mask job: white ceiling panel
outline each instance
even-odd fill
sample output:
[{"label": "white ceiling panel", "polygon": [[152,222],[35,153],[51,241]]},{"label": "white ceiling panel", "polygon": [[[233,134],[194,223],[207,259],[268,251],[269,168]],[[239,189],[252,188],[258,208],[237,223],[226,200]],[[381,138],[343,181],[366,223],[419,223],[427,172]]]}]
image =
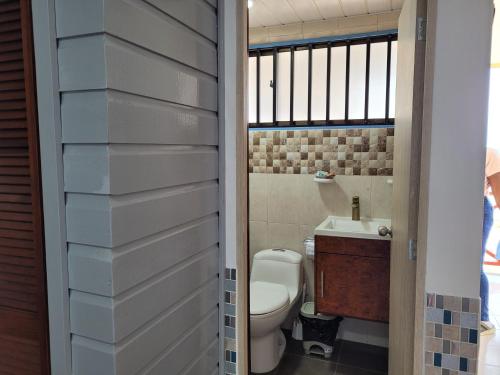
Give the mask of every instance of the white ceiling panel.
[{"label": "white ceiling panel", "polygon": [[314,0],[320,12],[322,17],[325,19],[344,17],[345,15],[340,4],[339,0]]},{"label": "white ceiling panel", "polygon": [[378,13],[390,11],[392,10],[392,7],[391,0],[367,0],[368,10],[371,13]]},{"label": "white ceiling panel", "polygon": [[305,22],[318,20],[360,15],[372,13],[378,13],[401,9],[404,0],[254,0],[254,6],[249,10],[250,22],[250,27],[274,26],[299,22]]},{"label": "white ceiling panel", "polygon": [[269,11],[270,10],[261,3],[267,0],[260,0],[258,1],[254,1],[254,5],[249,9],[250,27],[271,26],[275,26],[281,24],[278,18],[274,14]]},{"label": "white ceiling panel", "polygon": [[368,12],[367,6],[365,0],[340,0],[341,5],[344,12],[345,16],[354,16],[358,15],[367,14]]},{"label": "white ceiling panel", "polygon": [[258,5],[266,9],[280,21],[281,24],[287,24],[294,23],[302,21],[297,15],[295,11],[292,7],[287,0],[257,0]]},{"label": "white ceiling panel", "polygon": [[[313,0],[287,0],[294,10],[296,14],[300,17],[301,21],[306,21],[319,20],[323,19],[320,13],[316,4]],[[275,1],[273,0],[267,0],[270,1]]]}]

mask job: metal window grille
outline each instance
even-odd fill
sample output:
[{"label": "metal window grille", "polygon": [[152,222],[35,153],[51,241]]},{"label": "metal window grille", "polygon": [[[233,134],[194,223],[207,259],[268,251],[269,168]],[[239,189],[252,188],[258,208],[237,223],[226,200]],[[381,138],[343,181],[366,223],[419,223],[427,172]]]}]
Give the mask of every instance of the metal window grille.
[{"label": "metal window grille", "polygon": [[[393,79],[396,65],[394,49],[397,43],[397,32],[391,34],[355,37],[343,40],[323,41],[312,43],[268,46],[249,49],[250,63],[253,67],[249,93],[255,97],[250,99],[250,128],[305,126],[340,125],[352,126],[357,125],[394,125],[394,117],[395,83]],[[313,114],[313,106],[317,103],[321,103],[321,118]],[[374,49],[378,49],[378,71],[374,72]],[[380,52],[385,54],[384,68],[380,70]],[[302,91],[307,93],[298,92],[296,82],[300,79],[304,87]],[[371,85],[372,77],[378,84],[377,89],[381,95],[374,94],[375,85]],[[377,110],[372,110],[369,99],[376,100]],[[269,108],[272,99],[272,110],[267,114],[263,114],[264,107]],[[272,73],[272,79],[268,82],[262,82],[263,73],[266,78]],[[307,75],[307,84],[303,84],[306,77],[297,74],[298,70]],[[322,89],[318,91],[314,86],[314,82],[319,82]],[[303,116],[298,116],[298,105],[302,108]],[[278,104],[278,94],[281,101],[289,102],[284,105]],[[289,74],[281,74],[280,69],[289,70]],[[273,63],[263,66],[263,61],[269,62],[270,57]],[[344,75],[338,88],[339,74]],[[317,67],[326,65],[325,70]],[[343,56],[341,61],[335,56]],[[303,67],[307,60],[307,70]],[[380,81],[385,86],[381,89]],[[356,104],[357,111],[352,110]],[[281,57],[285,63],[280,63]],[[343,110],[343,116],[338,114]],[[370,112],[376,112],[376,117]],[[353,89],[353,81],[356,85]]]}]

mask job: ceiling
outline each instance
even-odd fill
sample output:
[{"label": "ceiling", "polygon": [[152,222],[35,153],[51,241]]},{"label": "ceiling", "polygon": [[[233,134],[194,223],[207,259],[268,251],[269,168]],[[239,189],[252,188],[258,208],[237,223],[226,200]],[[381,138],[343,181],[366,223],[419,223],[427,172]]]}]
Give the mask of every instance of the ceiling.
[{"label": "ceiling", "polygon": [[250,27],[255,27],[274,26],[293,23],[335,18],[375,13],[387,12],[393,10],[401,9],[404,0],[253,0],[254,4],[249,11],[250,23]]}]

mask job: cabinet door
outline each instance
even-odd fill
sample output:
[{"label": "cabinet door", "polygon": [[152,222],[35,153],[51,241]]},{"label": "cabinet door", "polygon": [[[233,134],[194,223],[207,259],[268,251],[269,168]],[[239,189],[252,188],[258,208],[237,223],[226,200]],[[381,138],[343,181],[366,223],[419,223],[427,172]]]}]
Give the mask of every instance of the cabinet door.
[{"label": "cabinet door", "polygon": [[347,255],[319,253],[316,260],[316,312],[324,314],[387,322],[389,317],[389,259],[381,258],[371,258]]}]

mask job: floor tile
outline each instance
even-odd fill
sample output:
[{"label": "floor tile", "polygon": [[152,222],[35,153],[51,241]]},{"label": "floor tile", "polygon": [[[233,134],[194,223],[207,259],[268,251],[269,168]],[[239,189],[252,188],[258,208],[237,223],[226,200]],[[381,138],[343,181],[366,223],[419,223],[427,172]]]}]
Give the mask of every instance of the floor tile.
[{"label": "floor tile", "polygon": [[335,375],[336,363],[322,360],[314,359],[308,357],[289,354],[285,354],[275,374],[276,375]]},{"label": "floor tile", "polygon": [[304,351],[302,341],[297,341],[291,337],[291,331],[284,330],[285,336],[287,340],[286,353],[305,356],[310,358],[315,359],[330,361],[337,362],[340,352],[341,345],[341,341],[337,341],[334,345],[334,349],[332,355],[328,360],[323,357],[318,355],[312,354],[307,356]]},{"label": "floor tile", "polygon": [[376,371],[384,373],[388,371],[388,349],[376,346],[344,341],[341,347],[339,361],[340,364],[372,371]]},{"label": "floor tile", "polygon": [[335,375],[378,375],[387,374],[385,373],[375,372],[367,370],[349,366],[344,366],[346,365],[339,364],[336,369]]}]

